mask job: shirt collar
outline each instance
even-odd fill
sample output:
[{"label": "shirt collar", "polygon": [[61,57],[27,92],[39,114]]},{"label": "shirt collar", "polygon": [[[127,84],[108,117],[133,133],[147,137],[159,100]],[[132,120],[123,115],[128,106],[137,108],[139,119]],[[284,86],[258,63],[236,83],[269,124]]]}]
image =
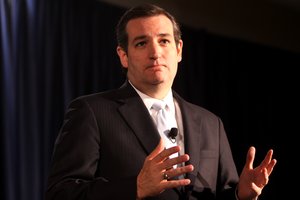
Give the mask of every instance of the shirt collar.
[{"label": "shirt collar", "polygon": [[151,112],[151,108],[154,102],[161,101],[165,102],[168,107],[170,112],[174,114],[175,114],[175,108],[173,98],[172,90],[170,89],[165,98],[161,99],[163,100],[153,98],[143,93],[133,86],[133,85],[129,80],[129,82],[135,90],[139,95],[143,101],[149,112],[150,114]]}]

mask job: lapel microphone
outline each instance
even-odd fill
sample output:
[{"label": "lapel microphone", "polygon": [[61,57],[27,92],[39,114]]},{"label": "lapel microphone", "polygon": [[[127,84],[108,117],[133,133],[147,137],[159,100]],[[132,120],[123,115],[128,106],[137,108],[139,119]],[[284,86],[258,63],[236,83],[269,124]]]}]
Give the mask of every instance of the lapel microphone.
[{"label": "lapel microphone", "polygon": [[176,142],[176,137],[178,134],[178,129],[173,127],[172,129],[171,127],[170,133],[169,131],[168,137],[170,137],[172,142],[174,142],[172,143]]}]

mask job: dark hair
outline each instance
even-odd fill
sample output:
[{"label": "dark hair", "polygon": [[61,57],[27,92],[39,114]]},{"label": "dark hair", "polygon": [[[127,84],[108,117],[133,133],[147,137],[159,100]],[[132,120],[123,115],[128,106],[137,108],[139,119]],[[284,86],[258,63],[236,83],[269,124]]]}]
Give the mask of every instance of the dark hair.
[{"label": "dark hair", "polygon": [[126,27],[129,21],[133,19],[144,17],[148,17],[160,15],[164,15],[170,19],[173,25],[173,33],[176,44],[177,46],[181,38],[181,31],[178,23],[177,23],[175,18],[168,12],[162,8],[152,4],[142,4],[140,5],[132,8],[126,11],[120,19],[117,25],[116,30],[117,40],[118,44],[123,50],[127,52],[128,44],[128,35],[126,31]]}]

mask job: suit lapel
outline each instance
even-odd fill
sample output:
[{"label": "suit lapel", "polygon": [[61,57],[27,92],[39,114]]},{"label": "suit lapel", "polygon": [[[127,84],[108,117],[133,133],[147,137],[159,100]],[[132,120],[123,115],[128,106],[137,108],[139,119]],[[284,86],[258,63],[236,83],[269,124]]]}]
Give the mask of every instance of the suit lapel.
[{"label": "suit lapel", "polygon": [[[131,128],[145,150],[149,155],[159,142],[160,136],[152,119],[147,109],[142,100],[136,92],[127,81],[120,90],[122,98],[119,99],[122,105],[118,108],[120,113]],[[200,146],[199,148],[200,140],[200,134],[194,134],[195,130],[200,130],[200,125],[201,123],[194,114],[193,110],[187,104],[176,92],[173,92],[175,98],[176,98],[181,110],[185,144],[185,153],[190,154],[190,160],[187,162],[194,165],[194,171],[188,174],[187,173],[187,178],[190,178],[192,182],[191,185],[193,185],[198,171],[199,171],[199,164]],[[175,191],[180,192],[180,188],[174,188]]]},{"label": "suit lapel", "polygon": [[182,118],[182,122],[184,134],[184,139],[185,153],[190,155],[190,159],[187,163],[187,164],[191,164],[195,167],[194,168],[193,172],[187,174],[187,178],[190,178],[192,182],[191,186],[195,180],[197,173],[199,170],[199,159],[200,151],[201,147],[199,146],[200,142],[200,133],[195,132],[198,130],[200,131],[201,122],[201,118],[195,116],[195,113],[193,109],[189,106],[187,102],[180,97],[176,92],[173,92],[176,99],[180,107]]},{"label": "suit lapel", "polygon": [[139,96],[129,83],[126,83],[122,89],[124,94],[122,99],[120,99],[123,103],[119,108],[120,113],[131,128],[145,150],[149,155],[159,142],[160,138],[159,134],[149,113],[141,98]]},{"label": "suit lapel", "polygon": [[[122,104],[119,108],[120,113],[131,128],[148,154],[152,152],[159,142],[160,136],[152,119],[147,109],[142,100],[136,92],[127,81],[121,88],[120,93],[121,98],[119,100]],[[181,111],[183,128],[184,132],[185,153],[190,154],[190,160],[187,162],[194,165],[194,171],[190,174],[192,177],[196,176],[199,169],[199,159],[200,151],[201,147],[199,146],[201,137],[201,132],[200,134],[201,126],[201,119],[197,114],[196,116],[192,107],[188,106],[188,103],[184,100],[174,91],[173,92],[174,98],[176,98]],[[199,132],[194,131],[199,129]]]}]

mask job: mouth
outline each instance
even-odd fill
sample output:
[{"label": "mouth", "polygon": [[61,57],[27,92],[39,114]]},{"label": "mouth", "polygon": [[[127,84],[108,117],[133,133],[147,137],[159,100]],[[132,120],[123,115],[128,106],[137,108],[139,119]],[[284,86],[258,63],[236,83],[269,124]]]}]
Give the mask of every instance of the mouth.
[{"label": "mouth", "polygon": [[148,65],[147,68],[154,69],[158,69],[163,68],[166,66],[163,64],[151,64],[153,65]]},{"label": "mouth", "polygon": [[165,66],[163,65],[151,65],[147,67],[146,70],[149,70],[151,72],[162,72],[164,70]]}]

